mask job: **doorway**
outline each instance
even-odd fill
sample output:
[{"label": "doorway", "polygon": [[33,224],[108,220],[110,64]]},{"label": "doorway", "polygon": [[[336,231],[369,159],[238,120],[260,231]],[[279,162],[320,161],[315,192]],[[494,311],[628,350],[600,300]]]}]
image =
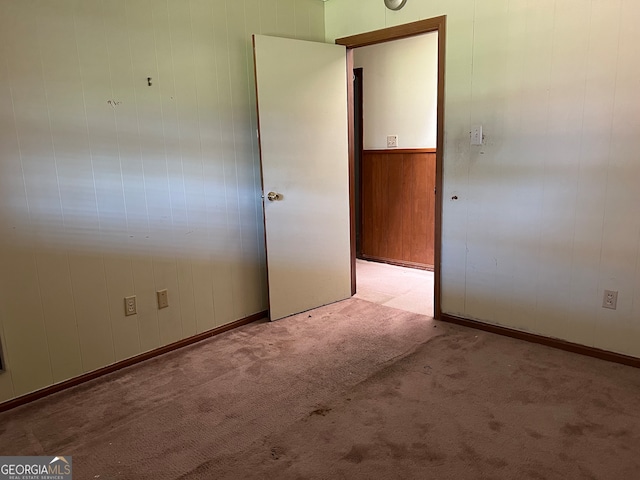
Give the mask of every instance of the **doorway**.
[{"label": "doorway", "polygon": [[432,270],[434,265],[435,177],[437,83],[437,32],[430,33],[354,49],[354,103],[356,171],[356,234],[357,258],[416,268]]},{"label": "doorway", "polygon": [[[437,319],[441,316],[440,291],[441,227],[442,223],[442,175],[444,136],[444,76],[445,36],[446,16],[435,18],[338,39],[336,43],[347,47],[347,69],[350,79],[354,64],[354,49],[365,46],[388,42],[432,32],[438,32],[438,57],[436,122],[435,185],[435,219],[433,228],[434,248],[433,283],[432,291],[424,291],[425,296],[432,293],[433,303],[433,316]],[[348,82],[349,109],[350,191],[351,229],[351,272],[352,294],[356,294],[356,279],[358,266],[356,261],[357,243],[357,195],[360,186],[356,183],[356,150],[355,113],[354,109],[355,101],[353,82]]]}]

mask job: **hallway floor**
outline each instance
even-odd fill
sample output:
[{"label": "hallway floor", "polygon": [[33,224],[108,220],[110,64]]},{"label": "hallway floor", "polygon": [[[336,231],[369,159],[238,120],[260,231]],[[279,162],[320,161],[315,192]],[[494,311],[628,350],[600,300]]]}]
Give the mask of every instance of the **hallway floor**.
[{"label": "hallway floor", "polygon": [[434,276],[433,272],[356,259],[357,292],[355,297],[379,304],[411,312],[433,317],[433,288]]}]

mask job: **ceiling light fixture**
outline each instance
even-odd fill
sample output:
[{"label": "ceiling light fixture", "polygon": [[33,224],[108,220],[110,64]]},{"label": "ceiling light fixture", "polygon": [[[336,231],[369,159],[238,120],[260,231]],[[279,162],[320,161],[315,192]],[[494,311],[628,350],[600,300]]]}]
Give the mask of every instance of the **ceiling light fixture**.
[{"label": "ceiling light fixture", "polygon": [[385,5],[388,9],[393,10],[399,10],[405,6],[407,0],[384,0]]}]

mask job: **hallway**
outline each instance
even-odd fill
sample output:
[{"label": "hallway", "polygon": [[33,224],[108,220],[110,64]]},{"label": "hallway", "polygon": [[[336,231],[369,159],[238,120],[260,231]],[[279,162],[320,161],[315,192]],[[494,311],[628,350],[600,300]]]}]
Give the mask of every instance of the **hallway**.
[{"label": "hallway", "polygon": [[433,272],[356,259],[357,292],[354,297],[390,307],[433,317],[433,288],[434,276]]}]

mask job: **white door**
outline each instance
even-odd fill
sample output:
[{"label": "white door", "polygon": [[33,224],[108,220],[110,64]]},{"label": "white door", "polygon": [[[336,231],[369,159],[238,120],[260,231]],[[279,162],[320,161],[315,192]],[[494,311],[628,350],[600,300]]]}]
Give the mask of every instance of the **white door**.
[{"label": "white door", "polygon": [[270,319],[274,320],[351,297],[347,110],[346,47],[336,45],[255,35],[254,44],[266,239]]}]

